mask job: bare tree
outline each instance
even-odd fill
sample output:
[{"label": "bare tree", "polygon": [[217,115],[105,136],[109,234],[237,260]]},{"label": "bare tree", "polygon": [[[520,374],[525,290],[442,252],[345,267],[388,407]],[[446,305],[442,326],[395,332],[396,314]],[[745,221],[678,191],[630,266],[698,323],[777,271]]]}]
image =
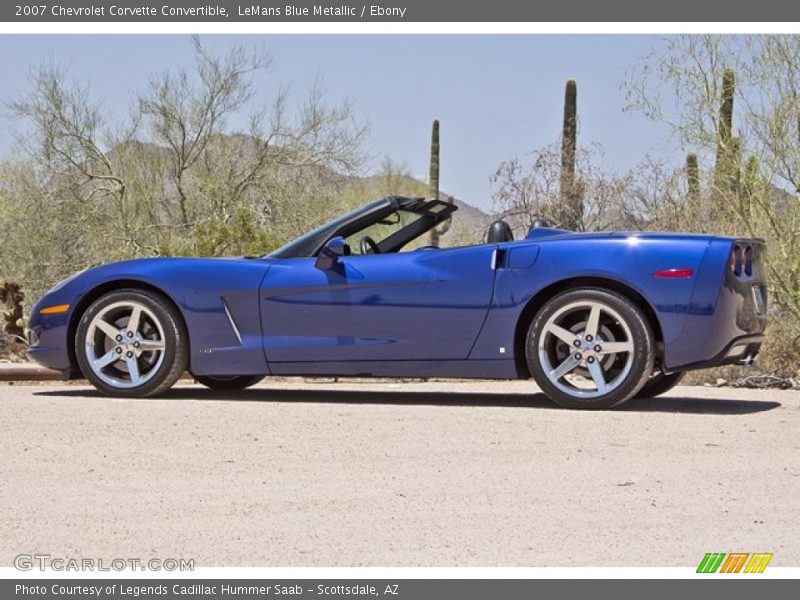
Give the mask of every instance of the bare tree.
[{"label": "bare tree", "polygon": [[[166,72],[154,78],[148,91],[139,98],[139,105],[155,141],[168,148],[170,159],[169,179],[176,195],[179,221],[184,227],[211,227],[220,231],[220,242],[234,216],[245,211],[258,221],[279,213],[274,201],[285,196],[286,187],[296,190],[291,180],[302,176],[307,182],[324,177],[324,170],[336,171],[339,175],[357,170],[363,159],[360,148],[367,131],[366,126],[357,124],[352,105],[327,106],[324,99],[324,90],[318,82],[295,111],[288,110],[289,96],[285,90],[278,90],[270,104],[253,106],[256,94],[253,82],[254,73],[271,68],[272,59],[268,54],[237,46],[224,56],[213,55],[195,36],[193,40],[197,66],[194,77],[185,71]],[[250,111],[247,131],[233,134],[228,130],[228,118]]]},{"label": "bare tree", "polygon": [[548,207],[557,205],[560,199],[561,157],[559,148],[554,144],[528,154],[525,160],[515,157],[501,163],[491,176],[490,181],[494,189],[492,195],[494,206],[500,217],[507,220],[516,233],[526,232],[536,217],[549,217]]},{"label": "bare tree", "polygon": [[362,146],[368,130],[349,103],[329,104],[322,84],[315,84],[297,104],[287,90],[266,91],[256,87],[256,72],[268,70],[273,60],[266,52],[239,45],[217,56],[194,37],[195,68],[165,72],[153,77],[148,88],[133,99],[130,118],[116,119],[91,95],[89,86],[70,78],[64,69],[47,64],[33,71],[30,89],[4,106],[16,118],[25,150],[19,161],[0,163],[0,233],[5,243],[0,255],[0,274],[23,283],[30,299],[69,273],[98,262],[147,255],[170,254],[254,254],[268,252],[318,219],[325,219],[342,208],[338,198],[344,176],[357,172],[364,160]]},{"label": "bare tree", "polygon": [[186,186],[187,173],[201,157],[214,136],[222,133],[228,117],[243,108],[253,97],[254,90],[251,76],[255,71],[269,67],[272,59],[265,53],[248,53],[244,47],[236,46],[224,57],[216,56],[201,44],[199,37],[193,36],[192,41],[195,52],[196,72],[192,74],[185,70],[168,71],[151,79],[149,88],[139,99],[140,109],[148,124],[156,142],[166,145],[171,152],[172,165],[169,175],[177,193],[181,223],[188,228],[190,220]]},{"label": "bare tree", "polygon": [[105,119],[100,108],[90,97],[87,85],[68,80],[66,72],[59,66],[44,64],[33,72],[31,89],[17,100],[5,103],[6,108],[17,117],[27,120],[32,126],[31,137],[35,143],[25,145],[54,178],[64,178],[69,185],[54,190],[57,192],[83,194],[86,201],[97,195],[117,201],[124,199],[126,185],[107,149],[110,145],[130,138],[135,133],[135,125],[128,127],[123,136],[115,139],[104,129]]},{"label": "bare tree", "polygon": [[[559,143],[555,143],[529,153],[525,161],[517,157],[502,163],[490,178],[494,188],[493,195],[494,206],[503,218],[507,218],[516,232],[525,233],[536,217],[541,217],[557,226],[566,226],[562,221],[565,217],[561,191],[562,169],[562,156]],[[579,230],[584,231],[607,227],[615,222],[611,217],[614,213],[614,207],[619,207],[628,187],[627,179],[603,170],[599,165],[602,159],[603,150],[597,143],[584,148],[578,148],[576,154],[576,172],[570,188],[580,195],[582,207],[580,216],[570,213],[569,222]]]},{"label": "bare tree", "polygon": [[689,212],[688,194],[684,183],[686,176],[682,170],[674,168],[664,161],[660,161],[647,156],[624,175],[625,191],[619,196],[621,201],[617,205],[619,212],[611,218],[613,226],[631,230],[668,230],[691,231],[696,225]]}]

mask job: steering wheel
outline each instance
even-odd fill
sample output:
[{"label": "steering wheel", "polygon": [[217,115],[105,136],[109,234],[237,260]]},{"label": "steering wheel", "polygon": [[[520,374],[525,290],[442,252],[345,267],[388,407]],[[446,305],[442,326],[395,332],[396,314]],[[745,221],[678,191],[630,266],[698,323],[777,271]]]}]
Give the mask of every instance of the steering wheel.
[{"label": "steering wheel", "polygon": [[360,251],[363,256],[370,253],[377,254],[381,253],[380,249],[378,245],[370,236],[366,235],[361,238],[360,243]]}]

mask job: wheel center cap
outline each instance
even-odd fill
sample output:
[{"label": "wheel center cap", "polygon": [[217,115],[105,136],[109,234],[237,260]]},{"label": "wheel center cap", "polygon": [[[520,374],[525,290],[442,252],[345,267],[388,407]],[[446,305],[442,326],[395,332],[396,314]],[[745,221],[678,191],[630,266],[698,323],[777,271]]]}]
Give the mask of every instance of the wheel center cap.
[{"label": "wheel center cap", "polygon": [[138,341],[138,336],[130,338],[125,337],[125,339],[117,344],[117,347],[121,349],[123,353],[138,353],[139,348],[135,347]]}]

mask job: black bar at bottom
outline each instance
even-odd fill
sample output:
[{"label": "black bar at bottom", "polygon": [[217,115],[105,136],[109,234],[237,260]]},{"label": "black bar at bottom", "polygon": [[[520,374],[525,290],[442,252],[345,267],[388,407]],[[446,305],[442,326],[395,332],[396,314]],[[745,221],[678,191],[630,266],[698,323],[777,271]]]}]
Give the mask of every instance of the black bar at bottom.
[{"label": "black bar at bottom", "polygon": [[259,580],[227,579],[145,579],[133,580],[111,579],[32,579],[0,581],[0,598],[7,600],[83,600],[91,598],[102,600],[213,600],[251,600],[265,598],[292,598],[296,600],[380,598],[386,600],[473,600],[576,598],[644,598],[648,600],[706,598],[724,594],[726,599],[762,597],[796,597],[797,581],[760,578],[756,575],[737,578],[708,574],[691,579],[661,580],[615,580],[491,579],[469,580],[417,579],[267,579]]}]

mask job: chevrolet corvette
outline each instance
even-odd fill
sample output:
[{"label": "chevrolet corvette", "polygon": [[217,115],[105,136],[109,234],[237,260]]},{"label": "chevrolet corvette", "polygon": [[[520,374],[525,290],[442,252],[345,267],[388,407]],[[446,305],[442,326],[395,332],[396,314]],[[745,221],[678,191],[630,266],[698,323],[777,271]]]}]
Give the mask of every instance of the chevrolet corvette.
[{"label": "chevrolet corvette", "polygon": [[481,378],[500,380],[533,378],[541,390],[556,403],[569,408],[610,408],[635,397],[654,397],[674,387],[687,370],[753,362],[760,349],[766,322],[767,299],[762,240],[702,235],[632,232],[575,233],[534,223],[523,239],[514,240],[512,229],[503,221],[492,222],[480,245],[440,248],[424,246],[427,231],[453,217],[458,206],[437,200],[390,196],[363,206],[305,234],[266,256],[225,258],[152,257],[107,264],[80,272],[54,286],[33,308],[29,328],[29,355],[33,360],[70,378],[84,377],[105,395],[144,398],[165,393],[187,369],[197,381],[213,389],[241,390],[268,376],[311,376]]}]

